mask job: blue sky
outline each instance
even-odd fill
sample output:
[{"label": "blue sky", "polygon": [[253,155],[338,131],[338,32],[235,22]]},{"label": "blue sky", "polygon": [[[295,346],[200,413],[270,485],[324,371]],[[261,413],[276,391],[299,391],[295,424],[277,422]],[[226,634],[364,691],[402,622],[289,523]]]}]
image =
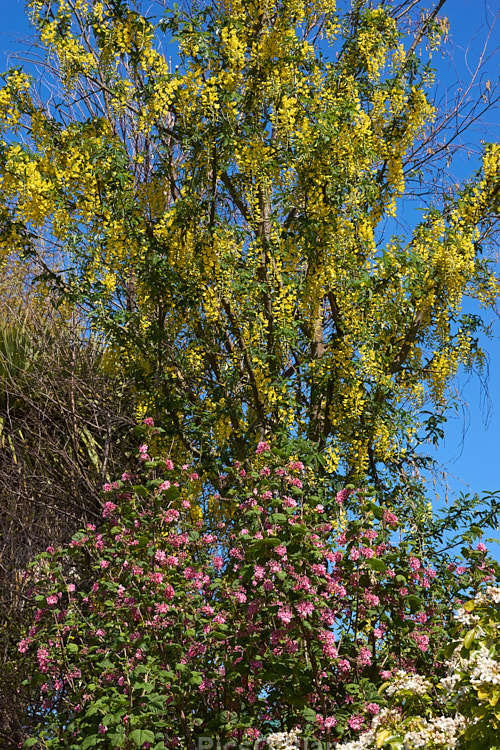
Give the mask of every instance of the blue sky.
[{"label": "blue sky", "polygon": [[[448,473],[448,483],[452,491],[477,492],[500,489],[500,317],[489,311],[484,317],[492,326],[493,338],[484,344],[489,357],[488,401],[477,377],[467,378],[463,373],[458,379],[457,385],[466,404],[455,418],[450,418],[447,424],[445,441],[436,453]],[[448,0],[442,12],[449,17],[452,48],[447,49],[451,55],[443,57],[439,54],[434,56],[433,65],[437,68],[440,92],[452,94],[459,88],[458,78],[468,79],[470,70],[475,67],[482,54],[485,41],[490,30],[490,37],[483,63],[483,76],[493,82],[498,80],[500,57],[500,20],[496,0]],[[0,0],[0,16],[3,20],[0,36],[0,69],[6,70],[8,56],[21,48],[18,40],[28,38],[31,32],[24,10],[24,0]],[[476,168],[481,139],[492,141],[498,139],[500,116],[498,109],[489,112],[482,125],[473,129],[465,139],[470,151],[454,161],[453,170],[458,180],[466,178]],[[444,487],[437,485],[436,490],[439,494],[439,503],[444,499]],[[429,482],[430,497],[435,492]],[[500,546],[495,549],[500,557]]]}]

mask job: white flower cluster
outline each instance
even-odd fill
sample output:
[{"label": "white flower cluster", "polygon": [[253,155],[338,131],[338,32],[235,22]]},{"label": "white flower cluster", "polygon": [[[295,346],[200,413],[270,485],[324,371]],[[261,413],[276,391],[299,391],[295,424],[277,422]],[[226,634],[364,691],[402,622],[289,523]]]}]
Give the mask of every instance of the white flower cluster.
[{"label": "white flower cluster", "polygon": [[[500,588],[498,587],[488,586],[485,590],[477,593],[474,600],[478,604],[491,605],[492,603],[496,604],[500,604]],[[474,626],[480,619],[480,615],[473,612],[468,612],[462,607],[460,607],[455,616],[456,620],[466,626]]]},{"label": "white flower cluster", "polygon": [[362,734],[358,739],[336,746],[336,750],[370,750],[376,747],[376,739],[373,730],[369,730],[369,731]]},{"label": "white flower cluster", "polygon": [[464,717],[460,713],[453,717],[446,717],[440,716],[434,717],[428,720],[419,716],[417,721],[418,728],[405,734],[403,741],[404,750],[420,750],[421,748],[437,750],[452,750],[457,747],[458,737],[465,727],[466,722]]},{"label": "white flower cluster", "polygon": [[500,604],[500,588],[496,587],[488,586],[484,593],[480,593],[475,597],[477,601],[482,603],[489,604],[493,603]]},{"label": "white flower cluster", "polygon": [[289,732],[279,732],[268,735],[265,739],[270,749],[271,750],[296,750],[299,746],[299,739],[300,729],[295,729]]},{"label": "white flower cluster", "polygon": [[[404,734],[403,739],[403,750],[454,750],[457,746],[459,736],[466,724],[465,719],[460,713],[453,717],[434,717],[428,720],[420,717],[415,720],[416,728]],[[339,750],[373,750],[381,746],[376,737],[384,726],[384,721],[391,712],[387,712],[384,717],[381,711],[381,715],[376,717],[371,729],[363,734],[356,740],[337,746]],[[397,735],[397,728],[393,731]],[[392,715],[393,722],[395,717]]]},{"label": "white flower cluster", "polygon": [[496,685],[500,684],[500,663],[490,657],[487,649],[481,645],[481,649],[474,654],[469,661],[468,664],[473,667],[470,678],[471,683],[475,688],[485,683]]},{"label": "white flower cluster", "polygon": [[408,673],[400,669],[396,674],[394,680],[388,688],[387,687],[386,694],[390,697],[408,691],[414,695],[423,696],[432,687],[432,683],[421,675]]},{"label": "white flower cluster", "polygon": [[460,680],[460,674],[456,671],[448,676],[440,680],[439,684],[448,695],[454,692],[457,684]]},{"label": "white flower cluster", "polygon": [[486,592],[486,596],[492,601],[496,604],[500,604],[500,588],[498,587],[487,587]]},{"label": "white flower cluster", "polygon": [[362,734],[357,740],[350,741],[341,745],[336,745],[336,750],[371,750],[377,747],[377,736],[379,729],[383,729],[386,724],[390,723],[394,724],[402,719],[400,713],[392,709],[387,708],[383,708],[378,715],[373,718],[372,724],[370,729]]},{"label": "white flower cluster", "polygon": [[480,615],[473,613],[468,612],[462,607],[460,607],[455,615],[455,620],[464,625],[469,627],[475,625],[480,619]]}]

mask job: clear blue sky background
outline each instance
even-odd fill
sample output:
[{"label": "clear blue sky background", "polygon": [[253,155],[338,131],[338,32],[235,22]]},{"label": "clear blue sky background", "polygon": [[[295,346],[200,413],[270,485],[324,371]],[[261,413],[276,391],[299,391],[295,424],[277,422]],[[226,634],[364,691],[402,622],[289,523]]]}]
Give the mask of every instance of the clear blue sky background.
[{"label": "clear blue sky background", "polygon": [[[486,314],[486,321],[492,324],[493,339],[484,343],[489,356],[488,402],[476,376],[468,379],[463,373],[457,382],[467,405],[455,418],[450,418],[446,426],[446,438],[436,455],[448,473],[448,483],[452,491],[477,492],[500,489],[500,317],[490,312]],[[498,16],[490,35],[483,75],[494,83],[498,78],[500,59],[500,19],[496,0],[448,0],[441,12],[449,17],[452,48],[448,47],[448,56],[435,55],[433,59],[441,89],[453,93],[459,86],[457,79],[468,80],[468,68],[472,69],[477,65],[488,31]],[[0,34],[0,70],[6,70],[8,56],[21,48],[18,40],[29,38],[31,32],[24,10],[24,0],[0,0],[0,16],[2,23]],[[489,112],[484,122],[469,133],[465,138],[471,149],[471,155],[455,161],[452,167],[457,178],[463,180],[475,169],[481,139],[488,141],[498,140],[500,121],[499,108]],[[438,503],[443,502],[445,493],[443,486],[437,485]],[[496,554],[500,559],[500,546],[494,546]],[[430,495],[433,496],[432,482],[428,479]]]}]

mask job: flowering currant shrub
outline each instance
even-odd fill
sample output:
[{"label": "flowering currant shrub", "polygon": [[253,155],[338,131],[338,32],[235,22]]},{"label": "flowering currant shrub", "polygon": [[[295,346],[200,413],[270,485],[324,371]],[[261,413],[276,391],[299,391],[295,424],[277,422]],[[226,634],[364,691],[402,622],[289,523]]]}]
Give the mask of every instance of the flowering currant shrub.
[{"label": "flowering currant shrub", "polygon": [[[461,567],[436,560],[403,530],[395,514],[377,504],[374,492],[351,488],[332,489],[301,462],[260,443],[251,470],[237,462],[222,473],[215,501],[226,506],[226,522],[202,518],[195,500],[203,483],[193,467],[176,467],[164,458],[151,458],[145,441],[139,449],[137,470],[104,487],[103,523],[78,532],[67,547],[42,553],[33,565],[33,624],[18,649],[36,654],[37,665],[29,684],[43,695],[45,715],[36,736],[27,741],[26,747],[61,748],[196,748],[209,737],[256,746],[265,737],[295,730],[301,737],[333,742],[358,739],[391,702],[390,690],[378,692],[384,681],[401,674],[426,674],[431,685],[446,675],[445,657],[454,600],[493,576],[482,551],[474,551]],[[146,440],[154,431],[151,419],[145,422]]]}]

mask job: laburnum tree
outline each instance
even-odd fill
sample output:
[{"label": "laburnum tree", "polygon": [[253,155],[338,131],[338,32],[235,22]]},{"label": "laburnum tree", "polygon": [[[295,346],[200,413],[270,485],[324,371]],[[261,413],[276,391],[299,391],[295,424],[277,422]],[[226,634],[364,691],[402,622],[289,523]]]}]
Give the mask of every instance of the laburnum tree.
[{"label": "laburnum tree", "polygon": [[[432,57],[447,29],[442,0],[430,8],[419,2],[221,2],[166,8],[162,4],[36,0],[28,5],[38,38],[35,59],[44,76],[40,89],[20,67],[7,73],[0,94],[2,137],[0,167],[2,251],[15,265],[27,257],[66,305],[81,307],[107,343],[103,366],[135,380],[134,407],[153,431],[139,451],[139,464],[105,487],[105,522],[82,531],[67,548],[50,547],[33,565],[33,618],[19,648],[29,678],[19,689],[35,696],[24,733],[28,747],[194,748],[209,738],[254,744],[271,733],[276,747],[293,741],[293,729],[310,739],[398,749],[427,721],[434,747],[453,747],[460,732],[477,741],[479,717],[487,742],[497,729],[495,711],[483,711],[484,700],[496,698],[487,677],[470,700],[472,715],[452,698],[433,714],[427,711],[445,674],[454,607],[497,578],[497,568],[473,541],[497,515],[495,500],[479,514],[468,500],[434,520],[412,471],[419,468],[419,444],[438,439],[457,369],[482,367],[485,358],[476,341],[482,320],[461,310],[467,297],[491,309],[499,291],[491,260],[498,217],[500,148],[486,143],[479,171],[457,187],[441,171],[463,128],[496,100],[495,87],[485,80],[475,105],[441,112],[432,99]],[[414,674],[424,674],[419,706],[391,705],[419,684]],[[472,521],[458,560],[448,532]],[[400,221],[403,204],[424,209],[408,227]],[[382,710],[387,711],[364,739],[358,736]],[[397,679],[391,689],[382,690],[385,678]]]},{"label": "laburnum tree", "polygon": [[[36,2],[30,3],[30,17],[38,33],[37,53],[50,95],[43,98],[20,68],[10,71],[1,94],[3,138],[1,172],[4,248],[35,256],[47,276],[89,311],[110,335],[116,365],[135,374],[139,408],[162,419],[177,454],[192,455],[210,471],[220,456],[243,459],[259,439],[304,441],[322,454],[325,467],[354,481],[369,474],[375,482],[386,467],[403,477],[416,440],[434,433],[447,403],[450,382],[459,367],[481,367],[483,360],[477,345],[478,317],[460,312],[464,298],[474,298],[486,307],[494,305],[498,286],[489,261],[498,210],[498,145],[485,145],[480,171],[461,186],[452,186],[437,173],[443,157],[452,157],[456,133],[445,130],[456,111],[439,112],[430,95],[433,78],[430,58],[447,27],[437,10],[413,3],[307,1],[201,3],[172,9],[126,2]],[[424,210],[407,232],[396,222],[403,199],[415,199]],[[466,125],[497,99],[494,86],[484,81],[482,97],[463,114]],[[49,263],[55,248],[60,265]]]}]

